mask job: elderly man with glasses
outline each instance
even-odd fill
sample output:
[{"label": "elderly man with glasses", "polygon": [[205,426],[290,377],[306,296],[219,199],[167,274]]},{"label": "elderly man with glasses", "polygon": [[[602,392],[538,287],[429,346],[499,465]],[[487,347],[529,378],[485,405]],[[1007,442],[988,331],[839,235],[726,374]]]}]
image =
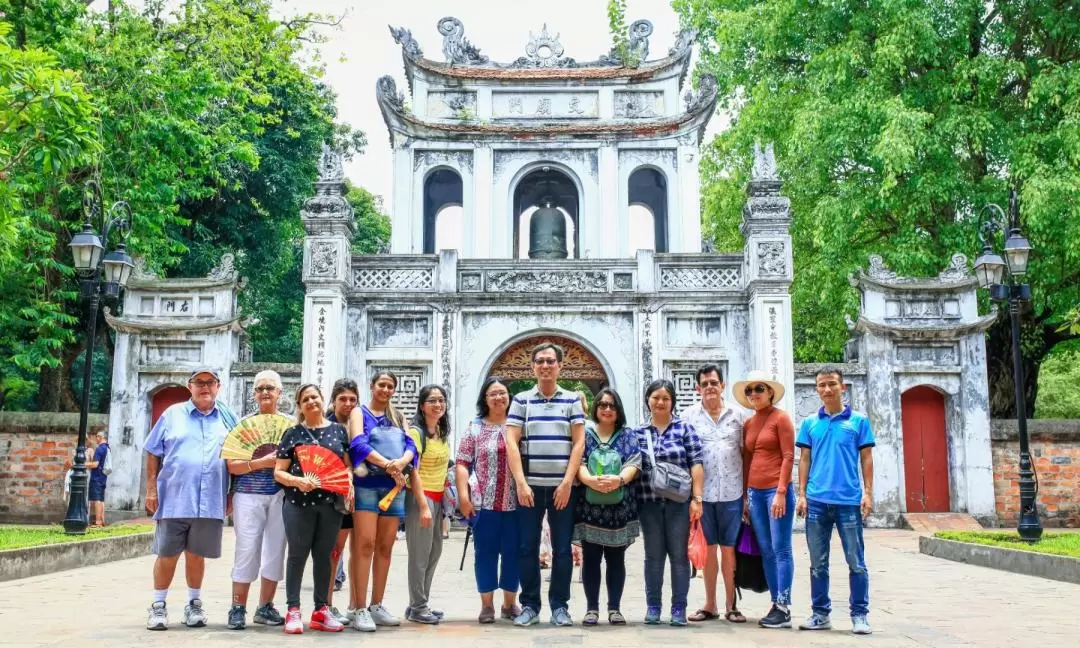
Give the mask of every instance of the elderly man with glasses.
[{"label": "elderly man with glasses", "polygon": [[[232,477],[233,524],[236,538],[232,576],[232,604],[228,612],[227,627],[236,630],[245,629],[248,596],[251,584],[258,577],[260,581],[259,605],[254,614],[254,623],[274,626],[283,625],[285,621],[272,603],[278,584],[283,578],[286,542],[282,508],[283,489],[273,476],[277,449],[272,449],[261,456],[250,460],[227,460],[227,468]],[[282,392],[282,383],[279,373],[266,369],[255,376],[253,392],[259,411],[252,416],[270,415],[283,417],[285,424],[291,426],[292,421],[278,413],[278,402]]]},{"label": "elderly man with glasses", "polygon": [[183,621],[188,628],[206,626],[207,618],[202,606],[201,591],[206,559],[220,557],[224,518],[227,514],[228,471],[220,455],[226,433],[237,424],[237,416],[217,399],[221,379],[217,369],[203,366],[192,372],[188,380],[190,400],[170,406],[159,418],[144,445],[147,454],[145,508],[157,522],[152,550],[157,556],[153,571],[154,591],[147,624],[149,630],[166,630],[168,626],[166,599],[181,552],[185,557],[185,573],[188,589]]}]

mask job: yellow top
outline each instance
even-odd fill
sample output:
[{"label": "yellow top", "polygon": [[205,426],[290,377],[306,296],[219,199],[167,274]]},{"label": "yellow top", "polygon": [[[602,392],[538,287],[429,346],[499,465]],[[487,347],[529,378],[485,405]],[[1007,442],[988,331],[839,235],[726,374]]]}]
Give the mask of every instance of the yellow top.
[{"label": "yellow top", "polygon": [[420,439],[422,433],[417,427],[411,427],[408,433],[415,443],[417,451],[421,453],[418,472],[424,491],[440,493],[443,491],[448,472],[448,464],[450,456],[450,449],[447,441],[437,437],[427,437],[425,449]]}]

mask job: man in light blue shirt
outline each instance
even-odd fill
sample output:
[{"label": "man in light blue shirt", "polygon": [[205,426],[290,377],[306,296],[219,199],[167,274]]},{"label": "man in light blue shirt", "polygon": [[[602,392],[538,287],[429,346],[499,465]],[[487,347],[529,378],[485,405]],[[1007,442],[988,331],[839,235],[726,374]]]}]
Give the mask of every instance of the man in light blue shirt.
[{"label": "man in light blue shirt", "polygon": [[153,570],[154,594],[147,625],[150,630],[165,630],[168,626],[166,598],[181,552],[185,555],[185,570],[188,588],[188,599],[183,618],[187,627],[201,627],[207,623],[200,592],[207,558],[220,557],[223,525],[227,512],[228,471],[220,455],[225,435],[237,423],[237,416],[217,400],[221,380],[216,369],[203,366],[190,375],[188,383],[191,399],[167,408],[144,443],[147,454],[145,507],[157,522],[152,550],[158,556]]},{"label": "man in light blue shirt", "polygon": [[817,415],[802,420],[795,444],[801,448],[799,468],[799,496],[796,506],[797,514],[806,518],[806,534],[811,566],[812,616],[798,627],[803,630],[823,630],[831,628],[829,588],[829,552],[833,527],[837,529],[849,568],[850,606],[853,634],[871,634],[871,629],[867,619],[869,602],[869,580],[864,558],[863,519],[872,511],[873,463],[872,451],[875,439],[866,415],[843,404],[844,383],[841,371],[835,366],[823,366],[815,374],[816,390],[823,404]]}]

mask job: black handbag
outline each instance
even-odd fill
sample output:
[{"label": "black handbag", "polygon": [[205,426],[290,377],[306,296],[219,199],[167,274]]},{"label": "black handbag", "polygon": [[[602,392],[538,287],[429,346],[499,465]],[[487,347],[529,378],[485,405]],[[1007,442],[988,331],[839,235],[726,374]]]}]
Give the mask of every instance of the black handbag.
[{"label": "black handbag", "polygon": [[736,548],[735,587],[741,590],[748,590],[759,593],[769,591],[763,563],[752,528],[748,524],[743,524]]}]

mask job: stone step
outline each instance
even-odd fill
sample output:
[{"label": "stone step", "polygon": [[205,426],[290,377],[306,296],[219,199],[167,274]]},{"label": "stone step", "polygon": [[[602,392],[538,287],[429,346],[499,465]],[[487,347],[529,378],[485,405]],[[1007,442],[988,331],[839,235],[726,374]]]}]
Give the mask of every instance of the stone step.
[{"label": "stone step", "polygon": [[902,518],[906,527],[919,533],[934,533],[940,531],[976,531],[984,529],[971,514],[950,512],[948,513],[903,513]]}]

